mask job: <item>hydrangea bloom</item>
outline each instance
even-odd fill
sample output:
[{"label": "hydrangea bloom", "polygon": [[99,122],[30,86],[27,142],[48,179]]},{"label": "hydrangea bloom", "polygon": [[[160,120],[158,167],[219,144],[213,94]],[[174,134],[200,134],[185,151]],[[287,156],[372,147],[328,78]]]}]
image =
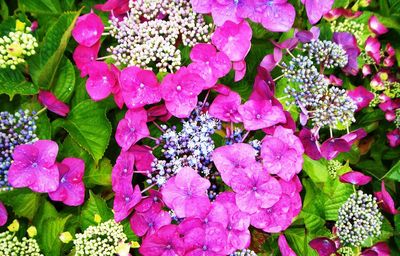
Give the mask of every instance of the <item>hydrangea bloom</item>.
[{"label": "hydrangea bloom", "polygon": [[11,185],[16,188],[27,187],[36,192],[43,193],[56,191],[59,185],[59,172],[56,163],[55,163],[58,152],[58,144],[49,140],[40,140],[30,144],[20,145],[15,148],[13,155],[14,161],[11,166],[8,173],[8,178]]},{"label": "hydrangea bloom", "polygon": [[61,201],[65,204],[71,206],[78,206],[83,204],[85,195],[85,187],[83,181],[85,166],[84,161],[78,158],[65,158],[61,163],[57,163],[58,168],[60,175],[60,182],[58,187],[56,191],[49,193],[49,197],[54,201]]},{"label": "hydrangea bloom", "polygon": [[113,207],[114,211],[114,218],[116,222],[119,222],[123,220],[130,215],[135,206],[139,203],[142,198],[140,187],[137,184],[133,189],[132,185],[128,186],[124,186],[122,191],[120,191],[115,194],[114,205]]},{"label": "hydrangea bloom", "polygon": [[348,91],[348,93],[349,97],[353,99],[353,100],[357,105],[357,110],[355,111],[359,111],[364,108],[369,106],[369,104],[374,98],[374,94],[369,91],[364,87],[363,86],[359,86],[352,90]]},{"label": "hydrangea bloom", "polygon": [[176,225],[167,225],[162,227],[154,234],[145,238],[142,243],[139,250],[140,254],[146,256],[172,255],[184,255],[185,251],[185,244],[179,234],[178,229]]},{"label": "hydrangea bloom", "polygon": [[242,121],[241,117],[238,111],[238,109],[241,104],[241,98],[239,94],[233,91],[229,91],[229,94],[226,95],[222,94],[218,95],[214,100],[209,109],[209,111],[210,115],[223,121],[228,122],[238,123]]},{"label": "hydrangea bloom", "polygon": [[[255,0],[255,7],[254,12],[249,14],[249,18],[254,21],[260,23],[267,29],[274,32],[284,32],[290,30],[294,22],[296,13],[294,7],[286,0]],[[286,15],[281,15],[284,13]]]},{"label": "hydrangea bloom", "polygon": [[66,117],[70,110],[68,105],[67,105],[63,102],[57,99],[55,95],[52,92],[48,91],[40,91],[39,94],[38,98],[39,102],[45,106],[48,109],[53,112],[57,114]]},{"label": "hydrangea bloom", "polygon": [[188,68],[182,67],[174,74],[168,74],[163,80],[161,84],[161,91],[162,97],[165,101],[165,104],[169,112],[173,115],[181,118],[188,117],[197,104],[197,96],[201,93],[202,89],[206,87],[206,81],[197,74],[193,72]]},{"label": "hydrangea bloom", "polygon": [[86,88],[89,95],[93,100],[98,101],[102,100],[108,97],[113,91],[115,86],[117,86],[118,76],[117,77],[118,70],[112,65],[110,68],[106,62],[92,61],[87,66],[87,71],[89,75],[86,84]]},{"label": "hydrangea bloom", "polygon": [[165,211],[156,206],[152,206],[151,208],[144,212],[140,212],[136,211],[130,219],[130,224],[132,229],[136,235],[140,236],[144,236],[144,235],[148,236],[153,234],[163,226],[167,225],[171,223],[171,218],[168,212]]},{"label": "hydrangea bloom", "polygon": [[124,188],[125,187],[130,185],[132,181],[134,164],[135,160],[134,153],[127,151],[122,151],[118,157],[116,163],[113,168],[112,173],[112,187],[114,192],[122,192]]},{"label": "hydrangea bloom", "polygon": [[217,223],[211,223],[205,227],[196,227],[190,230],[185,234],[184,239],[185,244],[186,248],[186,255],[191,256],[202,255],[206,256],[219,255],[224,255],[224,251],[226,243],[227,235],[221,224]]},{"label": "hydrangea bloom", "polygon": [[0,203],[0,226],[2,226],[6,224],[8,217],[7,211],[5,207],[1,201]]},{"label": "hydrangea bloom", "polygon": [[74,29],[72,31],[72,35],[76,41],[80,44],[84,46],[89,47],[93,46],[95,43],[99,41],[104,30],[104,26],[99,16],[92,12],[84,15],[80,16],[76,22]]},{"label": "hydrangea bloom", "polygon": [[252,31],[250,26],[246,21],[236,24],[230,21],[226,21],[222,26],[217,28],[212,37],[212,42],[217,48],[219,50],[224,53],[228,56],[230,60],[234,62],[241,61],[245,58],[249,51],[251,46]]}]

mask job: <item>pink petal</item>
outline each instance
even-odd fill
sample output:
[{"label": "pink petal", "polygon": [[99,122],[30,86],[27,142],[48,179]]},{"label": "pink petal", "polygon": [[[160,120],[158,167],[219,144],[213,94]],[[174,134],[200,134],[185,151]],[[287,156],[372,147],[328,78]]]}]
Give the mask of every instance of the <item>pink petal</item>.
[{"label": "pink petal", "polygon": [[[267,6],[263,14],[262,25],[267,29],[273,32],[284,32],[290,30],[293,25],[295,18],[296,13],[294,7],[289,3],[275,3],[277,4],[272,3],[272,6]],[[286,15],[282,15],[283,12]]]},{"label": "pink petal", "polygon": [[233,68],[235,71],[235,77],[234,81],[236,82],[241,81],[244,77],[246,73],[246,63],[243,59],[243,61],[235,62],[233,64]]},{"label": "pink petal", "polygon": [[101,18],[94,13],[89,13],[79,17],[76,22],[74,29],[72,31],[72,35],[77,42],[82,45],[89,47],[93,46],[95,43],[99,41],[104,30],[104,26],[102,22]]},{"label": "pink petal", "polygon": [[1,201],[0,204],[0,226],[2,226],[6,224],[7,223],[8,215],[7,211],[5,207]]},{"label": "pink petal", "polygon": [[81,72],[81,77],[87,76],[88,72],[88,66],[91,62],[96,61],[100,48],[100,41],[99,41],[91,47],[87,47],[82,45],[78,45],[75,49],[73,53],[73,59],[78,68]]},{"label": "pink petal", "polygon": [[284,235],[282,234],[280,234],[278,240],[278,244],[280,251],[282,255],[283,256],[296,256],[296,253],[292,250],[288,244],[286,239]]},{"label": "pink petal", "polygon": [[337,250],[335,242],[330,239],[326,237],[318,237],[320,238],[316,238],[309,242],[310,247],[317,251],[319,255],[320,256],[330,256],[336,252]]},{"label": "pink petal", "polygon": [[400,212],[396,209],[394,201],[390,194],[387,191],[385,187],[384,181],[382,181],[381,186],[381,191],[379,192],[375,192],[375,196],[377,197],[378,201],[382,201],[383,202],[379,205],[383,208],[383,210],[391,214],[399,214]]},{"label": "pink petal", "polygon": [[38,99],[41,104],[42,104],[48,109],[53,112],[57,114],[66,117],[70,110],[68,105],[67,105],[63,102],[57,99],[55,95],[52,92],[48,91],[42,91],[42,89],[39,93]]},{"label": "pink petal", "polygon": [[339,180],[344,183],[348,183],[359,186],[368,184],[372,179],[371,177],[363,174],[363,173],[355,171],[350,171],[340,176]]},{"label": "pink petal", "polygon": [[315,24],[316,23],[321,19],[323,15],[329,12],[333,6],[334,0],[327,0],[323,1],[315,0],[305,0],[304,3],[305,5],[308,18],[311,24]]},{"label": "pink petal", "polygon": [[117,81],[115,75],[109,68],[107,63],[103,62],[99,62],[95,61],[97,62],[92,62],[88,65],[88,69],[89,77],[86,82],[86,88],[89,95],[93,100],[98,101],[107,98],[111,93],[114,86]]},{"label": "pink petal", "polygon": [[377,35],[379,36],[380,35],[387,33],[389,31],[383,24],[379,22],[378,18],[374,15],[372,15],[368,21],[368,25],[371,31]]}]

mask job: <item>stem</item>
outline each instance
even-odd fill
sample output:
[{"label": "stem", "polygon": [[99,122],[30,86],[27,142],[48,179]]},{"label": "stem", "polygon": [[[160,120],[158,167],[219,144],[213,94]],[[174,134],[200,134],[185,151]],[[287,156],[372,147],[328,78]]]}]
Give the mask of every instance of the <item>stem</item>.
[{"label": "stem", "polygon": [[134,173],[145,174],[149,173],[146,171],[134,171]]},{"label": "stem", "polygon": [[295,56],[287,49],[286,48],[287,53],[293,58],[295,58]]},{"label": "stem", "polygon": [[242,141],[240,142],[244,142],[244,141],[247,137],[249,135],[250,131],[247,131],[243,138],[242,137]]},{"label": "stem", "polygon": [[206,103],[210,93],[210,90],[208,90],[202,105],[202,109],[204,107]]},{"label": "stem", "polygon": [[43,108],[37,112],[34,116],[38,116],[42,113],[47,110],[47,107],[45,107]]},{"label": "stem", "polygon": [[114,55],[109,55],[101,57],[100,57],[96,59],[97,61],[102,60],[104,60],[112,57]]},{"label": "stem", "polygon": [[164,133],[165,131],[160,127],[162,126],[160,126],[154,121],[152,121],[155,126],[162,132]]},{"label": "stem", "polygon": [[102,33],[102,36],[106,36],[110,35],[110,33]]},{"label": "stem", "polygon": [[284,74],[281,75],[273,79],[274,83],[275,82],[280,79],[284,77]]},{"label": "stem", "polygon": [[154,184],[153,184],[141,191],[142,194],[154,187],[156,184],[155,182]]},{"label": "stem", "polygon": [[330,131],[330,137],[333,138],[333,132],[331,127],[329,127]]}]

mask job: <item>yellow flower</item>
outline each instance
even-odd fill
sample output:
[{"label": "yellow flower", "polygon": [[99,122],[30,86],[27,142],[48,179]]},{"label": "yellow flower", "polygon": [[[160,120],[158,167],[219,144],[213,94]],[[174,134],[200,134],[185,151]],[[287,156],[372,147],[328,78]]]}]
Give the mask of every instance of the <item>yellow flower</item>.
[{"label": "yellow flower", "polygon": [[27,230],[28,236],[32,238],[36,236],[37,234],[37,230],[35,226],[30,226]]},{"label": "yellow flower", "polygon": [[101,216],[99,214],[95,214],[94,216],[94,220],[96,223],[100,223],[102,220]]},{"label": "yellow flower", "polygon": [[59,238],[62,242],[66,244],[70,242],[73,238],[70,232],[64,232],[60,234]]},{"label": "yellow flower", "polygon": [[19,223],[17,219],[16,219],[8,226],[8,230],[11,232],[17,232],[19,229]]}]

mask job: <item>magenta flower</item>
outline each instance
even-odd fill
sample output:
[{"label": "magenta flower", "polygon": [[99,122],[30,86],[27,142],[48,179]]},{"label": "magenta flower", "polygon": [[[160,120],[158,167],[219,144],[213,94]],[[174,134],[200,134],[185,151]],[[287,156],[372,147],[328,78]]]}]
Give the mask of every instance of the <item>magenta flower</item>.
[{"label": "magenta flower", "polygon": [[235,199],[235,193],[231,192],[224,192],[219,194],[214,204],[219,204],[223,205],[226,210],[228,214],[228,221],[226,226],[227,238],[227,243],[225,247],[225,252],[228,254],[233,253],[234,251],[246,248],[250,245],[251,236],[248,229],[250,224],[250,216],[246,213],[243,212],[237,207]]},{"label": "magenta flower", "polygon": [[387,33],[389,31],[383,24],[379,22],[378,18],[374,15],[373,15],[369,18],[368,23],[368,25],[371,31],[375,34],[379,36],[380,35]]},{"label": "magenta flower", "polygon": [[162,194],[159,192],[155,190],[149,190],[149,196],[145,197],[135,206],[135,210],[138,212],[143,213],[148,211],[152,208],[158,208],[161,210],[164,205],[164,204],[162,200]]},{"label": "magenta flower", "polygon": [[226,21],[222,26],[217,28],[212,36],[212,42],[217,48],[219,50],[227,55],[231,61],[235,62],[244,60],[250,49],[251,45],[252,31],[250,26],[246,21],[236,24],[230,21]]},{"label": "magenta flower", "polygon": [[336,243],[332,240],[326,237],[319,237],[314,239],[309,242],[310,247],[317,251],[317,252],[319,255],[320,256],[330,256],[333,254],[335,254],[338,248],[337,249]]},{"label": "magenta flower", "polygon": [[231,91],[230,91],[228,95],[225,95],[221,94],[216,97],[211,105],[209,109],[209,114],[214,117],[219,119],[222,121],[229,122],[238,123],[242,121],[241,117],[238,111],[238,109],[241,104],[241,97],[237,92]]},{"label": "magenta flower", "polygon": [[359,111],[364,108],[368,107],[370,102],[374,99],[374,94],[362,86],[359,86],[354,89],[347,92],[348,96],[357,104],[357,111]]},{"label": "magenta flower", "polygon": [[116,222],[119,222],[123,220],[128,217],[136,205],[140,202],[142,198],[141,191],[139,185],[137,185],[133,189],[132,184],[123,187],[121,191],[115,193],[114,203],[113,207],[114,213],[114,218]]},{"label": "magenta flower", "polygon": [[220,223],[213,222],[205,227],[196,227],[190,230],[184,237],[184,241],[186,248],[185,256],[208,256],[227,255],[224,253],[227,237],[225,230]]},{"label": "magenta flower", "polygon": [[[284,32],[290,30],[292,27],[295,19],[296,13],[294,7],[286,0],[255,0],[255,8],[253,13],[250,13],[249,18],[255,22],[260,23],[267,29],[273,32]],[[284,13],[286,15],[281,15]]]},{"label": "magenta flower", "polygon": [[245,169],[243,173],[239,176],[231,180],[231,186],[233,190],[236,194],[235,196],[237,205],[241,211],[252,214],[256,212],[261,208],[268,208],[272,206],[280,199],[282,192],[281,187],[278,181],[263,170],[260,163],[256,163],[249,167]]},{"label": "magenta flower", "polygon": [[129,10],[129,0],[107,0],[106,3],[102,4],[99,4],[95,5],[95,8],[102,11],[107,12],[111,11],[114,15],[119,15],[126,14]]},{"label": "magenta flower", "polygon": [[309,31],[307,30],[300,31],[295,34],[295,37],[302,43],[307,43],[312,41],[310,40],[316,40],[319,38],[320,34],[320,28],[315,26],[313,26]]},{"label": "magenta flower", "polygon": [[156,75],[152,71],[146,70],[142,70],[138,68],[133,66],[123,69],[120,76],[120,84],[124,101],[128,108],[133,108],[144,107],[145,105],[157,103],[161,100],[160,86],[157,79]]},{"label": "magenta flower", "polygon": [[303,127],[299,134],[299,137],[303,145],[305,152],[305,154],[311,158],[311,159],[316,160],[320,159],[322,156],[320,151],[320,147],[318,141],[318,139],[316,135],[312,133],[312,131],[307,128]]},{"label": "magenta flower", "polygon": [[39,102],[43,105],[49,110],[61,116],[62,116],[66,117],[70,110],[69,106],[67,105],[63,102],[57,99],[55,95],[52,92],[48,91],[44,91],[40,90],[38,98]]},{"label": "magenta flower", "polygon": [[112,187],[113,191],[117,193],[123,191],[125,186],[130,186],[132,182],[133,174],[133,169],[135,160],[134,153],[127,151],[122,151],[118,157],[114,166],[112,170]]},{"label": "magenta flower", "polygon": [[5,207],[1,201],[0,203],[0,227],[6,224],[7,223],[8,215],[7,211]]},{"label": "magenta flower", "polygon": [[378,64],[380,63],[381,56],[380,52],[381,44],[378,39],[370,36],[371,37],[368,37],[365,43],[365,50],[368,55]]},{"label": "magenta flower", "polygon": [[322,17],[324,15],[330,11],[334,3],[334,0],[327,0],[323,1],[317,0],[301,0],[302,2],[305,6],[307,14],[307,16],[311,24],[316,24]]},{"label": "magenta flower", "polygon": [[141,139],[146,137],[150,135],[146,122],[147,120],[147,114],[145,109],[141,108],[142,109],[131,109],[126,112],[124,119],[121,120],[118,125],[115,137],[118,144],[125,152],[134,144]]},{"label": "magenta flower", "polygon": [[241,60],[243,61],[234,62],[232,66],[234,71],[235,71],[235,75],[234,82],[237,82],[242,80],[246,74],[247,67],[246,64],[245,60]]},{"label": "magenta flower", "polygon": [[271,72],[282,59],[282,50],[278,48],[274,48],[274,52],[271,54],[266,55],[263,59],[260,65],[262,67]]},{"label": "magenta flower", "polygon": [[153,234],[163,226],[171,224],[171,218],[168,212],[165,211],[158,207],[154,206],[145,212],[140,212],[136,211],[130,219],[130,224],[131,228],[137,236],[148,236]]},{"label": "magenta flower", "polygon": [[149,122],[157,120],[157,119],[161,121],[162,122],[167,122],[172,116],[167,109],[164,103],[161,105],[153,106],[147,110],[148,116],[148,120]]},{"label": "magenta flower", "polygon": [[136,170],[140,172],[144,172],[148,171],[151,172],[151,163],[153,162],[154,158],[154,157],[151,151],[148,147],[139,145],[135,145],[130,148],[130,152],[133,152],[135,156],[135,166]]},{"label": "magenta flower", "polygon": [[78,158],[65,158],[61,163],[57,164],[60,176],[60,182],[58,187],[56,191],[49,193],[49,197],[54,201],[60,201],[67,205],[72,206],[78,206],[84,204],[85,192],[85,187],[83,181],[84,172],[85,168],[85,162]]},{"label": "magenta flower", "polygon": [[205,80],[198,75],[199,74],[193,73],[189,68],[182,67],[174,74],[168,74],[163,80],[161,86],[161,91],[162,97],[165,101],[165,104],[169,112],[173,115],[180,118],[184,118],[189,116],[192,110],[196,107],[197,103],[197,97],[206,86]]},{"label": "magenta flower", "polygon": [[385,211],[391,214],[399,214],[400,212],[400,211],[396,209],[395,204],[393,199],[386,189],[385,186],[384,181],[382,181],[381,186],[381,190],[380,192],[376,192],[374,193],[377,200],[381,202],[380,205],[384,211]]},{"label": "magenta flower", "polygon": [[279,123],[286,123],[286,118],[282,108],[277,106],[272,106],[271,102],[267,100],[260,100],[258,101],[254,100],[250,100],[237,108],[243,120],[244,126],[246,130],[256,130],[270,127]]},{"label": "magenta flower", "polygon": [[284,235],[282,234],[280,234],[278,240],[278,244],[280,251],[282,255],[283,256],[297,256],[295,252],[291,249]]},{"label": "magenta flower", "polygon": [[204,89],[208,89],[214,86],[218,79],[228,74],[232,66],[231,62],[226,54],[222,52],[217,52],[214,46],[210,44],[201,43],[194,46],[190,54],[192,62],[188,67],[193,73],[197,73],[204,79],[206,83]]},{"label": "magenta flower", "polygon": [[389,142],[389,145],[394,148],[400,145],[400,129],[397,128],[387,133],[386,136]]},{"label": "magenta flower", "polygon": [[59,185],[59,172],[56,163],[55,163],[58,152],[58,147],[57,143],[49,140],[40,140],[30,144],[19,145],[15,148],[13,154],[13,159],[14,161],[11,166],[8,173],[8,180],[12,186],[16,188],[27,187],[36,192],[43,193],[56,191]]},{"label": "magenta flower", "polygon": [[194,12],[199,13],[206,14],[211,12],[211,8],[212,6],[213,0],[190,0],[192,7]]},{"label": "magenta flower", "polygon": [[188,167],[185,167],[180,170],[176,176],[169,179],[164,186],[161,191],[165,204],[170,208],[174,210],[176,216],[180,218],[193,216],[197,216],[201,210],[204,210],[204,205],[209,205],[209,200],[206,191],[210,187],[210,183],[207,179],[203,178],[194,170]]},{"label": "magenta flower", "polygon": [[80,16],[77,20],[74,28],[72,31],[72,35],[77,42],[83,46],[90,47],[100,40],[101,37],[104,30],[104,26],[100,17],[95,14],[93,12]]},{"label": "magenta flower", "polygon": [[299,138],[294,135],[292,130],[288,129],[278,126],[275,130],[273,136],[266,136],[263,140],[261,148],[261,152],[262,162],[265,169],[271,174],[275,174],[286,181],[290,181],[295,175],[301,171],[303,162],[303,158],[302,155],[304,151],[302,144]]},{"label": "magenta flower", "polygon": [[352,144],[357,140],[364,138],[367,134],[364,129],[361,128],[349,133],[350,134],[346,134],[339,138],[331,138],[325,141],[321,146],[320,151],[322,156],[328,160],[330,160],[334,158],[341,152],[348,152],[351,148]]},{"label": "magenta flower", "polygon": [[104,62],[92,61],[87,66],[89,77],[86,82],[86,88],[89,95],[94,101],[102,100],[106,98],[110,95],[118,80],[118,78],[113,68],[109,68],[108,64]]},{"label": "magenta flower", "polygon": [[167,225],[160,228],[154,235],[148,236],[143,240],[142,244],[139,249],[140,254],[144,256],[158,256],[163,255],[161,256],[185,255],[185,245],[182,238],[180,236],[178,230],[178,226],[174,225]]},{"label": "magenta flower", "polygon": [[391,251],[389,246],[386,243],[382,242],[378,242],[373,246],[363,251],[362,252],[360,256],[389,256],[391,255]]},{"label": "magenta flower", "polygon": [[255,158],[256,154],[256,151],[251,145],[243,143],[235,143],[235,144],[219,147],[213,151],[212,158],[215,165],[219,172],[224,183],[230,186],[232,181],[236,178],[236,176],[240,177],[245,171],[253,165],[257,163]]},{"label": "magenta flower", "polygon": [[348,56],[348,61],[347,65],[343,68],[343,71],[352,75],[357,75],[357,74],[359,70],[357,59],[360,54],[360,50],[357,45],[357,41],[354,35],[351,34],[346,32],[335,32],[333,35],[333,41],[338,44],[341,45],[346,52]]},{"label": "magenta flower", "polygon": [[211,14],[212,12],[213,21],[217,26],[221,26],[227,21],[233,22],[237,24],[241,22],[252,12],[254,8],[253,4],[253,0],[214,0],[212,3]]},{"label": "magenta flower", "polygon": [[88,66],[90,66],[90,63],[96,61],[100,48],[100,41],[99,41],[91,47],[87,47],[82,45],[78,45],[75,49],[72,56],[78,69],[81,71],[81,77],[88,75]]},{"label": "magenta flower", "polygon": [[354,12],[350,9],[338,8],[336,8],[329,11],[329,12],[324,15],[324,18],[330,21],[334,20],[342,16],[348,18],[356,18],[360,16],[363,12],[362,11],[358,11]]},{"label": "magenta flower", "polygon": [[356,171],[350,171],[340,176],[339,180],[344,183],[349,183],[351,184],[360,186],[368,184],[372,179],[371,177],[363,174],[363,173]]}]

